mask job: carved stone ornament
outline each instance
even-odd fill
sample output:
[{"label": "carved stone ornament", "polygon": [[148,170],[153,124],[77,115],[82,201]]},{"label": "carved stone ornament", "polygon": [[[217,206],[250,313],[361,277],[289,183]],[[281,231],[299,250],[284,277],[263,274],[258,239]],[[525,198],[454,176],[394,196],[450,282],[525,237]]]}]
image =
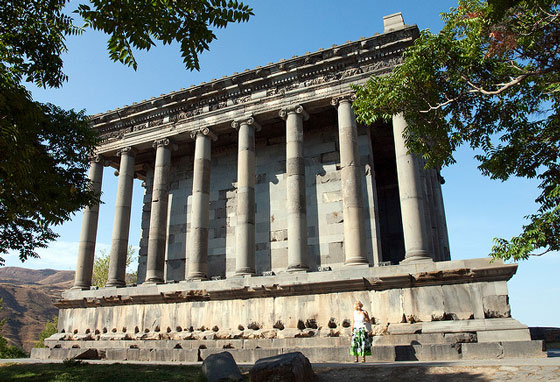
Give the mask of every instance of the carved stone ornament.
[{"label": "carved stone ornament", "polygon": [[303,106],[299,104],[294,104],[296,105],[291,105],[283,108],[279,111],[279,115],[282,119],[286,120],[289,113],[301,114],[303,118],[305,121],[309,119],[309,114],[304,110]]},{"label": "carved stone ornament", "polygon": [[102,156],[98,154],[94,154],[89,156],[89,160],[90,162],[99,163],[104,166],[108,165],[106,159]]},{"label": "carved stone ornament", "polygon": [[[402,31],[374,37],[352,43],[353,45],[345,47],[334,47],[316,54],[302,56],[296,59],[277,63],[277,70],[283,71],[298,68],[298,73],[281,79],[269,77],[270,69],[259,69],[230,77],[230,81],[237,84],[245,84],[234,94],[224,87],[227,81],[220,81],[198,86],[195,90],[186,90],[182,93],[174,95],[176,106],[171,106],[163,102],[156,113],[152,112],[154,105],[150,103],[120,109],[116,115],[112,116],[101,115],[97,117],[96,126],[104,140],[114,140],[123,139],[126,133],[165,124],[167,120],[161,118],[161,110],[165,109],[169,116],[168,122],[176,123],[211,111],[252,102],[262,102],[261,98],[252,98],[252,92],[264,90],[267,97],[276,97],[285,95],[293,91],[343,80],[348,81],[352,78],[366,75],[382,75],[402,63],[402,52],[414,40],[414,30],[408,29]],[[186,103],[187,92],[189,97],[196,97],[197,103]],[[337,106],[344,98],[335,97],[332,104]],[[344,60],[348,56],[355,56],[357,60]],[[137,113],[145,113],[138,119]],[[234,121],[233,127],[240,124]],[[340,63],[336,57],[342,57]]]},{"label": "carved stone ornament", "polygon": [[260,131],[261,127],[255,119],[254,116],[250,115],[245,117],[239,118],[232,121],[232,128],[238,130],[240,126],[244,124],[249,125],[254,127],[256,131]]},{"label": "carved stone ornament", "polygon": [[210,128],[206,127],[202,128],[201,128],[191,131],[190,134],[191,139],[195,140],[197,136],[197,135],[201,134],[210,138],[214,141],[216,141],[218,137]]},{"label": "carved stone ornament", "polygon": [[157,149],[158,147],[167,146],[170,144],[170,140],[167,138],[163,138],[161,139],[155,140],[152,145],[153,148]]},{"label": "carved stone ornament", "polygon": [[149,127],[154,127],[162,125],[164,123],[163,120],[164,119],[154,119],[156,120],[149,121]]},{"label": "carved stone ornament", "polygon": [[136,154],[138,150],[135,148],[131,146],[127,146],[117,151],[117,156],[126,155],[134,155]]},{"label": "carved stone ornament", "polygon": [[333,106],[338,107],[341,102],[347,102],[351,103],[356,99],[356,95],[353,93],[349,93],[341,95],[332,98],[331,103]]}]

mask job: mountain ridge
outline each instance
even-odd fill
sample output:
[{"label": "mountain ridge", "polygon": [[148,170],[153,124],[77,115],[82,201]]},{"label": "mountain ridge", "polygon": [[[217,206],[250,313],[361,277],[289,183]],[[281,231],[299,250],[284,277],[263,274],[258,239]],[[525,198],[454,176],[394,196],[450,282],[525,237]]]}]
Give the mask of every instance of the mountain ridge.
[{"label": "mountain ridge", "polygon": [[72,287],[74,276],[74,271],[64,271],[52,269],[43,269],[37,270],[20,267],[1,267],[0,272],[0,296],[3,300],[3,307],[0,311],[0,320],[5,318],[6,322],[0,334],[12,344],[22,347],[29,353],[46,323],[58,314],[58,309],[52,304],[55,300],[60,298],[63,291]]}]

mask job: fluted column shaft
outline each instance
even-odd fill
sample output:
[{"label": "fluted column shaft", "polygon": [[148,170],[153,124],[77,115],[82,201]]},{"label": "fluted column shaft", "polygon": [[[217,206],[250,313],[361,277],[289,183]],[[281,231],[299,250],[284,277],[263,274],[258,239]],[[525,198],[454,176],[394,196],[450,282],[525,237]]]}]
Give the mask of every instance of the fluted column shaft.
[{"label": "fluted column shaft", "polygon": [[405,141],[403,137],[403,133],[407,125],[405,120],[402,114],[393,115],[393,127],[398,183],[403,227],[405,250],[405,257],[404,262],[424,260],[431,260],[429,253],[429,237],[424,222],[424,213],[423,192],[420,177],[421,166],[417,157],[409,153],[405,145]]},{"label": "fluted column shaft", "polygon": [[171,160],[171,152],[169,139],[165,138],[154,142],[153,146],[156,150],[151,206],[146,269],[146,283],[160,283],[164,282],[165,251],[166,242],[169,189],[169,172]]},{"label": "fluted column shaft", "polygon": [[233,122],[232,126],[238,130],[238,163],[237,186],[237,204],[236,213],[237,217],[236,230],[236,270],[235,274],[240,276],[254,274],[255,272],[255,130],[261,129],[253,117],[247,117]]},{"label": "fluted column shaft", "polygon": [[353,96],[348,95],[333,99],[333,104],[337,106],[341,173],[343,205],[344,231],[345,265],[351,265],[368,264],[365,242],[365,228],[363,204],[361,170],[358,147],[358,141],[357,126],[354,113],[352,107]]},{"label": "fluted column shaft", "polygon": [[210,204],[209,200],[210,188],[211,154],[211,140],[216,139],[216,135],[210,131],[211,130],[206,128],[191,133],[191,137],[195,140],[194,169],[193,174],[192,206],[191,210],[190,239],[188,246],[190,250],[188,264],[187,280],[203,279],[207,279],[208,249],[209,213]]},{"label": "fluted column shaft", "polygon": [[[78,252],[78,258],[73,289],[89,289],[91,285],[94,259],[98,223],[99,209],[99,204],[85,207],[83,211],[82,224]],[[96,156],[90,161],[89,176],[91,190],[100,195],[101,193],[103,170],[103,160],[100,156]]]},{"label": "fluted column shaft", "polygon": [[124,286],[126,273],[126,261],[128,246],[128,239],[129,233],[134,171],[136,150],[130,146],[121,150],[119,154],[121,158],[120,162],[115,210],[110,258],[107,286]]},{"label": "fluted column shaft", "polygon": [[292,272],[308,270],[307,239],[306,199],[305,178],[304,148],[303,133],[303,121],[310,118],[301,105],[294,105],[280,110],[280,115],[286,122],[286,158],[287,192],[288,232],[288,271]]}]

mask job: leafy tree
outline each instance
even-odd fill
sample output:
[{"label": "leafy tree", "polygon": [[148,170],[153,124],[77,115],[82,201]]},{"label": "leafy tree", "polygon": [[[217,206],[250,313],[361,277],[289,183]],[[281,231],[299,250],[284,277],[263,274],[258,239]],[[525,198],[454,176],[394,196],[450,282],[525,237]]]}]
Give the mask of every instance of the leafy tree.
[{"label": "leafy tree", "polygon": [[[100,288],[105,286],[108,280],[109,269],[110,259],[110,255],[104,250],[100,250],[94,261],[92,280],[92,285]],[[126,264],[127,269],[135,259],[135,250],[132,246],[128,246],[127,253]],[[127,284],[131,284],[136,283],[137,279],[137,271],[132,272],[126,272],[126,280]]]},{"label": "leafy tree", "polygon": [[526,217],[528,221],[519,235],[509,239],[495,238],[491,253],[492,257],[518,260],[560,249],[560,44],[560,6],[554,0],[459,0],[459,6],[442,15],[445,25],[438,35],[425,30],[404,55],[404,62],[388,76],[371,78],[363,87],[356,87],[358,97],[354,105],[359,121],[370,124],[379,119],[388,119],[392,115],[402,112],[409,125],[405,133],[407,146],[411,151],[424,157],[428,166],[445,166],[454,163],[453,152],[462,144],[468,145],[477,151],[480,171],[491,178],[504,181],[513,176],[539,179],[540,194],[536,200],[538,207],[536,212]]},{"label": "leafy tree", "polygon": [[89,27],[109,34],[108,49],[110,59],[137,68],[133,50],[148,50],[158,42],[165,44],[178,42],[187,70],[199,69],[198,57],[216,37],[212,29],[225,27],[230,23],[247,21],[253,13],[251,8],[236,0],[160,0],[148,1],[140,0],[118,1],[91,0],[78,5],[74,11],[85,23],[78,27],[71,16],[69,0],[5,0],[0,8],[0,255],[16,249],[22,262],[30,257],[38,257],[35,249],[44,247],[58,236],[51,228],[69,219],[73,213],[85,206],[98,202],[99,196],[90,190],[86,174],[90,155],[99,142],[95,132],[88,128],[87,117],[84,112],[67,111],[52,105],[35,102],[23,86],[23,81],[32,82],[41,87],[60,87],[66,81],[61,54],[67,51],[65,41],[67,36],[80,34]]},{"label": "leafy tree", "polygon": [[40,333],[38,341],[34,344],[34,348],[45,348],[44,340],[57,333],[58,331],[57,327],[58,325],[58,318],[57,316],[53,316],[52,320],[48,321],[47,322],[43,331]]},{"label": "leafy tree", "polygon": [[[0,335],[0,359],[13,358],[25,358],[29,356],[23,349],[17,346],[8,344],[7,339]],[[0,332],[5,324],[5,318],[0,321]],[[3,299],[0,298],[0,310],[2,309]]]}]

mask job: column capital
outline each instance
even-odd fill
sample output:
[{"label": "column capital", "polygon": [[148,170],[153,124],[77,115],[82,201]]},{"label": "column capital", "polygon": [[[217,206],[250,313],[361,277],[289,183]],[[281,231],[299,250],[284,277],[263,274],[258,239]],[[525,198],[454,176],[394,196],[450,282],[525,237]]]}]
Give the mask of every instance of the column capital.
[{"label": "column capital", "polygon": [[293,113],[302,115],[303,119],[305,121],[309,119],[309,115],[305,110],[302,105],[298,104],[294,104],[296,105],[291,105],[284,107],[279,111],[279,116],[286,121],[288,114]]},{"label": "column capital", "polygon": [[98,154],[93,154],[88,156],[90,163],[98,163],[104,166],[106,166],[108,165],[106,160],[102,155]]},{"label": "column capital", "polygon": [[255,119],[253,115],[249,115],[234,120],[231,125],[234,129],[238,130],[241,125],[247,125],[254,126],[254,127],[256,131],[260,131],[261,130],[261,126],[260,125]]},{"label": "column capital", "polygon": [[160,147],[162,147],[169,146],[171,143],[169,139],[167,138],[161,138],[163,139],[158,139],[153,141],[152,147],[156,149]]},{"label": "column capital", "polygon": [[135,156],[138,151],[137,149],[131,146],[127,146],[127,147],[122,148],[117,151],[117,156],[121,156],[124,154]]},{"label": "column capital", "polygon": [[211,129],[207,127],[203,127],[205,128],[200,128],[190,131],[190,135],[191,139],[195,140],[197,136],[197,135],[201,134],[210,138],[215,142],[218,138],[217,134]]},{"label": "column capital", "polygon": [[331,103],[333,106],[338,107],[340,103],[345,102],[351,103],[356,99],[356,95],[352,92],[353,93],[348,93],[339,95],[332,98]]}]

